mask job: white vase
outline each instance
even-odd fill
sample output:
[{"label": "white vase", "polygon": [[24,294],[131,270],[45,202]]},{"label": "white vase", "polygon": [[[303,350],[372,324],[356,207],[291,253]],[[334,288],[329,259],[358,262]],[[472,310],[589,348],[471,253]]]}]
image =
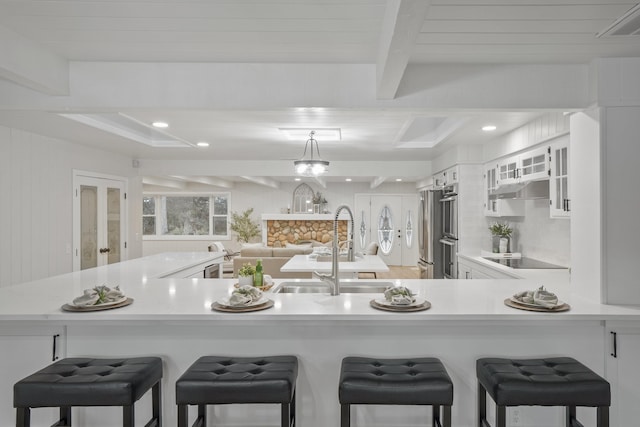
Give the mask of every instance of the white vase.
[{"label": "white vase", "polygon": [[240,286],[244,286],[246,285],[253,286],[253,275],[249,276],[240,276],[238,277],[238,281]]}]

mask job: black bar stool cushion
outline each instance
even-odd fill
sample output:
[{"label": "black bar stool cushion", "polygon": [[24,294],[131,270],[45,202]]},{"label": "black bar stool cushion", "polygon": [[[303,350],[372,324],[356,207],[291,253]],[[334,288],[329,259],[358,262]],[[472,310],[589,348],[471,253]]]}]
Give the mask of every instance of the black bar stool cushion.
[{"label": "black bar stool cushion", "polygon": [[407,405],[453,405],[453,385],[445,368],[438,358],[381,359],[358,357],[347,357],[343,359],[339,384],[339,401],[343,404],[384,404]]},{"label": "black bar stool cushion", "polygon": [[263,403],[288,403],[292,401],[298,369],[298,362],[296,356],[240,357],[203,356],[194,362],[176,382],[176,403],[193,405],[202,404]]},{"label": "black bar stool cushion", "polygon": [[558,358],[524,359],[487,358],[478,359],[476,365],[478,379],[496,403],[502,406],[537,405],[544,406],[587,406],[591,407],[610,406],[610,386],[608,382],[591,370],[573,358],[565,357]]},{"label": "black bar stool cushion", "polygon": [[162,360],[157,357],[140,357],[138,358],[101,359],[91,358],[65,358],[21,380],[14,385],[14,407],[50,407],[73,406],[130,406],[162,378]]}]

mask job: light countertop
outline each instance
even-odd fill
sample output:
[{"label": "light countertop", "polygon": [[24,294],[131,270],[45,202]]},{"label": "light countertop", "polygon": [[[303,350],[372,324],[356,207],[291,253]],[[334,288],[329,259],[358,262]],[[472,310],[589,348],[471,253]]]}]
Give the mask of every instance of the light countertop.
[{"label": "light countertop", "polygon": [[[640,320],[640,307],[629,307],[604,305],[585,299],[568,284],[550,284],[533,280],[393,280],[393,284],[407,286],[433,305],[429,310],[411,313],[393,313],[376,310],[368,304],[372,299],[379,298],[380,294],[342,294],[336,297],[325,294],[267,294],[276,304],[268,310],[244,313],[219,313],[211,310],[211,303],[228,296],[237,281],[233,279],[181,279],[157,278],[168,270],[180,270],[180,255],[161,254],[154,256],[125,262],[96,269],[62,275],[0,289],[0,321],[42,321],[66,323],[79,321],[114,322],[149,321],[153,322],[230,321],[328,321],[332,320],[393,321],[478,321],[621,320]],[[61,306],[70,302],[85,289],[103,283],[112,286],[118,284],[126,295],[134,299],[133,305],[111,310],[81,313],[61,311]],[[504,305],[504,299],[519,291],[535,288],[544,285],[572,307],[571,311],[558,313],[541,313],[518,310]],[[185,254],[183,260],[190,264],[211,259],[211,253],[203,253],[202,256]],[[342,282],[358,282],[358,280],[342,280]]]},{"label": "light countertop", "polygon": [[[339,262],[339,273],[384,272],[390,271],[388,267],[380,257],[376,255],[365,255],[356,257],[354,262]],[[330,261],[324,262],[320,262],[312,256],[308,255],[295,255],[279,269],[283,272],[311,272],[316,271],[326,273],[331,272],[332,264]]]},{"label": "light countertop", "polygon": [[543,282],[547,283],[548,285],[561,284],[568,284],[570,281],[570,271],[568,268],[556,269],[516,269],[503,265],[494,262],[486,259],[479,255],[474,255],[458,253],[458,258],[469,260],[499,272],[510,276],[516,279],[525,279]]}]

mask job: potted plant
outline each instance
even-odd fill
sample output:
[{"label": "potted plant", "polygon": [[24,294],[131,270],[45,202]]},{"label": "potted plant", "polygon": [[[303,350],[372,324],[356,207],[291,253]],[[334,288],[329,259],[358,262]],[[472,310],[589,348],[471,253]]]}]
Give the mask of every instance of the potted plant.
[{"label": "potted plant", "polygon": [[253,213],[253,208],[249,208],[240,214],[236,212],[232,212],[230,226],[231,230],[235,232],[239,243],[248,243],[253,238],[260,235],[260,225],[258,222],[254,222],[251,218],[251,214]]},{"label": "potted plant", "polygon": [[245,263],[238,271],[238,278],[240,286],[248,285],[253,286],[254,277],[255,271],[255,267],[249,263]]},{"label": "potted plant", "polygon": [[492,234],[492,252],[497,253],[503,253],[510,252],[510,241],[513,230],[508,224],[494,223],[489,228]]},{"label": "potted plant", "polygon": [[314,196],[312,202],[313,200],[314,208],[314,213],[323,213],[326,209],[327,201],[325,197],[319,192],[316,192]]}]

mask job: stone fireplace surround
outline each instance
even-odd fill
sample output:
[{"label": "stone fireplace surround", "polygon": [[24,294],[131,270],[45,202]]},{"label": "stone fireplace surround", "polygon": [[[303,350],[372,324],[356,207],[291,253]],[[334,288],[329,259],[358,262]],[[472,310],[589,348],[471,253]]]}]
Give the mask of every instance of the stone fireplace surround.
[{"label": "stone fireplace surround", "polygon": [[[273,247],[285,247],[287,243],[294,244],[306,240],[313,240],[323,243],[330,243],[333,238],[333,215],[329,214],[264,214],[262,217],[263,224],[262,231],[263,242],[266,246]],[[339,241],[347,240],[348,224],[348,219],[339,219],[338,224],[338,231]]]}]

